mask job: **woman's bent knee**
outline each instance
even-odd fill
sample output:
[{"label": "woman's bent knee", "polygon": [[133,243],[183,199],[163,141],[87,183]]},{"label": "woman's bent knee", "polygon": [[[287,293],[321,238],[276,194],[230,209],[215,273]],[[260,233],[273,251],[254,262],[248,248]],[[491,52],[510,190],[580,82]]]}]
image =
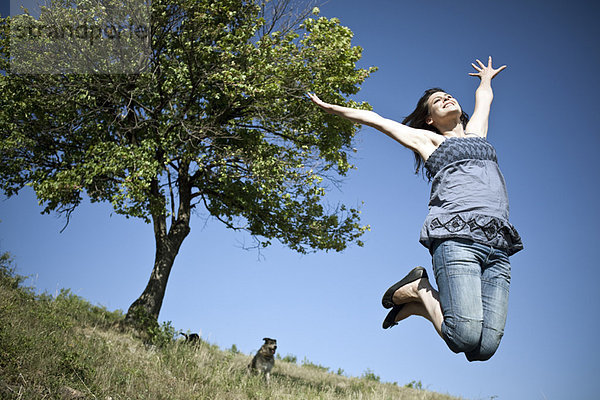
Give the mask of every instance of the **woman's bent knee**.
[{"label": "woman's bent knee", "polygon": [[481,351],[481,349],[479,349],[475,352],[465,353],[466,358],[469,362],[480,361],[487,361],[495,354],[496,350],[495,348],[493,351]]},{"label": "woman's bent knee", "polygon": [[466,357],[468,361],[486,361],[490,359],[496,352],[498,348],[504,332],[484,328],[481,340],[481,344],[470,352],[465,353]]},{"label": "woman's bent knee", "polygon": [[493,349],[476,349],[476,351],[464,353],[468,361],[472,362],[477,361],[486,361],[490,359],[495,353],[497,349],[497,347]]},{"label": "woman's bent knee", "polygon": [[451,350],[456,353],[467,353],[472,351],[480,346],[482,336],[483,324],[481,320],[458,320],[454,318],[445,320],[442,328],[442,332],[444,339]]}]

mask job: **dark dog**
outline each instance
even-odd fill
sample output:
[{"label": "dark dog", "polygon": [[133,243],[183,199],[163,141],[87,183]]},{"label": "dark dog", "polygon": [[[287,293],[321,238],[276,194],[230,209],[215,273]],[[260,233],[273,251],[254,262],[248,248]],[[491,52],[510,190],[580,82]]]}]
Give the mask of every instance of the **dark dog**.
[{"label": "dark dog", "polygon": [[180,335],[182,335],[185,337],[185,341],[186,343],[197,344],[200,340],[200,336],[196,333],[186,334],[182,332],[180,332]]},{"label": "dark dog", "polygon": [[267,338],[262,338],[265,342],[261,347],[253,358],[249,366],[250,370],[262,373],[264,374],[266,379],[267,383],[269,383],[270,377],[270,372],[274,365],[274,357],[277,347],[277,342],[275,339]]}]

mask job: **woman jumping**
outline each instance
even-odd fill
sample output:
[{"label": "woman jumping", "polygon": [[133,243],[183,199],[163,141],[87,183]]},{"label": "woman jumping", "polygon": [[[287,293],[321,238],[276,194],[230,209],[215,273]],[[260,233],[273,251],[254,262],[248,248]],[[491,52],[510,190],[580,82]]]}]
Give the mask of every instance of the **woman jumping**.
[{"label": "woman jumping", "polygon": [[371,111],[354,109],[326,103],[313,94],[308,94],[312,101],[327,112],[379,130],[414,152],[417,173],[424,167],[426,175],[432,182],[428,214],[421,230],[420,242],[430,250],[438,292],[431,286],[425,268],[417,267],[385,292],[381,304],[390,310],[383,323],[384,330],[412,315],[423,316],[431,322],[452,351],[464,353],[469,361],[486,361],[496,352],[503,334],[506,321],[511,269],[508,257],[523,248],[520,236],[509,222],[509,206],[505,182],[498,166],[495,149],[486,141],[490,109],[493,97],[491,81],[505,66],[494,69],[490,56],[487,65],[478,60],[472,65],[476,72],[468,74],[481,78],[475,94],[475,109],[470,119],[453,97],[439,88],[428,89],[418,102],[415,110],[400,123],[382,117]]}]

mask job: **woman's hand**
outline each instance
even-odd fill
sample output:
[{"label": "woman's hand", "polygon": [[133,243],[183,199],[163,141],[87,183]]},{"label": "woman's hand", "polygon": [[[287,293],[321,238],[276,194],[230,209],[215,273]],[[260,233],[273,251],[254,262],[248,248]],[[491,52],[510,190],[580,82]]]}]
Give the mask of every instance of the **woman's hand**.
[{"label": "woman's hand", "polygon": [[486,67],[479,59],[476,59],[477,65],[474,63],[471,64],[477,72],[469,73],[469,75],[478,77],[482,80],[490,80],[494,78],[497,74],[506,68],[506,64],[496,69],[492,68],[492,57],[489,55],[488,64]]},{"label": "woman's hand", "polygon": [[313,103],[317,105],[325,111],[329,113],[333,113],[333,106],[323,101],[316,95],[311,93],[307,93],[307,96],[311,99]]}]

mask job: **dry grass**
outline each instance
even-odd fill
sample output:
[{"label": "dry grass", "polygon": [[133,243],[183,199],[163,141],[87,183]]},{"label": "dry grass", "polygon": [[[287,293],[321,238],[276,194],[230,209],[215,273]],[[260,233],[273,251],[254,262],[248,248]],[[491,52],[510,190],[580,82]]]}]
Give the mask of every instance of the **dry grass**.
[{"label": "dry grass", "polygon": [[133,336],[113,331],[91,331],[87,329],[86,336],[100,338],[106,345],[114,364],[100,369],[95,377],[99,386],[111,389],[100,394],[100,398],[125,399],[209,399],[221,400],[246,399],[321,399],[325,400],[344,399],[404,399],[408,400],[425,399],[440,400],[452,397],[426,391],[400,387],[396,385],[376,382],[360,378],[349,378],[324,371],[279,360],[275,364],[270,385],[266,385],[262,376],[249,374],[247,368],[251,356],[223,351],[205,342],[192,346],[182,341],[178,341],[162,349],[147,348]]},{"label": "dry grass", "polygon": [[145,344],[134,331],[117,328],[123,315],[109,312],[65,291],[56,297],[34,295],[32,291],[20,286],[21,279],[4,265],[0,265],[0,399],[98,399],[102,400],[139,399],[161,400],[212,399],[216,400],[275,399],[318,399],[327,400],[350,399],[375,399],[435,400],[456,399],[450,396],[378,382],[372,379],[340,376],[310,364],[303,365],[277,360],[273,370],[270,385],[266,385],[262,376],[249,374],[247,368],[251,356],[220,349],[203,341],[193,346],[182,341],[167,340],[159,347]]}]

